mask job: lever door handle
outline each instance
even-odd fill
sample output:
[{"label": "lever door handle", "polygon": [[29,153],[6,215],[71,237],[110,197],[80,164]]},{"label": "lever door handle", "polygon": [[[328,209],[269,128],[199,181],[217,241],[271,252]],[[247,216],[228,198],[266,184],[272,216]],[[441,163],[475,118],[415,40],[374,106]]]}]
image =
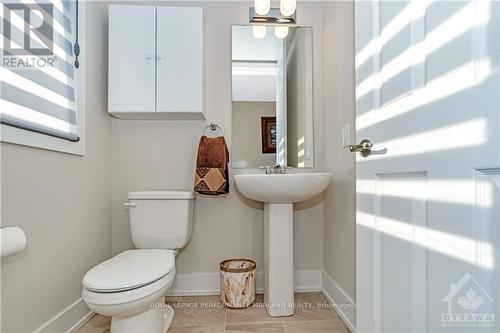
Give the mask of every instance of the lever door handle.
[{"label": "lever door handle", "polygon": [[387,150],[386,148],[379,150],[374,151],[372,150],[373,144],[370,140],[366,139],[363,139],[359,144],[355,145],[349,145],[344,147],[347,148],[352,152],[359,152],[361,156],[366,158],[367,157],[371,155],[378,154],[384,154],[388,151]]},{"label": "lever door handle", "polygon": [[126,202],[122,204],[125,206],[130,207],[136,207],[136,203],[134,202]]}]

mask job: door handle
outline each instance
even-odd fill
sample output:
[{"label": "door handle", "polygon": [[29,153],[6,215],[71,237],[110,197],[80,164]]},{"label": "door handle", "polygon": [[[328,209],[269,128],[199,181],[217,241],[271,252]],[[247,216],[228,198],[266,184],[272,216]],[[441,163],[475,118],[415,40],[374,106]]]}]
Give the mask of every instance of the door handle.
[{"label": "door handle", "polygon": [[372,149],[373,145],[371,141],[367,139],[363,139],[359,144],[355,145],[348,145],[344,147],[347,148],[352,152],[359,152],[361,156],[365,158],[371,155],[378,154],[384,154],[387,152],[387,148],[382,149],[373,151]]},{"label": "door handle", "polygon": [[125,206],[128,207],[136,207],[136,203],[134,202],[126,202],[122,204]]}]

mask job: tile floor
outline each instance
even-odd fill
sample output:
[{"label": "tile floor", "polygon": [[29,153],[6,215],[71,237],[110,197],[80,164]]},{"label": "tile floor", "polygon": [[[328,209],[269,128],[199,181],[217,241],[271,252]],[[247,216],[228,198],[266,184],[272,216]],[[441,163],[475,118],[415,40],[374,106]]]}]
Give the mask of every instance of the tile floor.
[{"label": "tile floor", "polygon": [[[269,333],[344,333],[348,332],[342,322],[321,293],[296,293],[295,300],[297,306],[294,317],[269,317],[264,308],[262,295],[257,295],[256,301],[251,307],[244,309],[228,309],[222,306],[218,296],[174,297],[167,297],[165,301],[175,309],[174,319],[168,333],[258,333],[262,332]],[[96,315],[76,333],[109,333],[110,318],[99,315]]]}]

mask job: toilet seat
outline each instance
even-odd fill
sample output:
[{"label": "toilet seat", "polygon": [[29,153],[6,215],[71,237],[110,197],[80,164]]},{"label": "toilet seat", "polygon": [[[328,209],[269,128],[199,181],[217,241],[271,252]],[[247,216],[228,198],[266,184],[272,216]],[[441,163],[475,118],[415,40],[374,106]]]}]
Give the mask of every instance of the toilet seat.
[{"label": "toilet seat", "polygon": [[[146,299],[150,296],[159,293],[165,295],[167,290],[173,282],[175,275],[175,269],[174,269],[168,273],[168,274],[156,281],[147,285],[140,287],[123,291],[113,292],[98,292],[83,288],[82,293],[82,297],[87,303],[96,306],[102,306],[106,307],[123,304],[128,304]],[[152,301],[158,300],[154,297],[153,297]]]},{"label": "toilet seat", "polygon": [[82,281],[84,289],[96,293],[121,293],[150,285],[165,284],[164,278],[175,269],[175,258],[174,251],[170,250],[146,249],[138,250],[127,250],[99,264],[87,272]]}]

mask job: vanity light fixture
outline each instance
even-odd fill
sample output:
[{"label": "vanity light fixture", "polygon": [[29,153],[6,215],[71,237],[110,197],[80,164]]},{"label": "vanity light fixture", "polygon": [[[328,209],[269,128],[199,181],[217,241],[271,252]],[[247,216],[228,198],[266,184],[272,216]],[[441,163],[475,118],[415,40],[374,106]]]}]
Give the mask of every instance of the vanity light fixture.
[{"label": "vanity light fixture", "polygon": [[269,13],[271,4],[270,1],[271,0],[254,0],[255,12],[259,15],[263,16]]},{"label": "vanity light fixture", "polygon": [[266,0],[254,0],[255,7],[250,7],[249,14],[249,21],[254,24],[252,30],[254,38],[260,39],[266,37],[266,26],[268,25],[275,26],[274,31],[275,36],[280,39],[286,38],[288,34],[290,25],[296,25],[296,0],[280,0],[280,8],[270,8],[270,1]]},{"label": "vanity light fixture", "polygon": [[288,34],[289,30],[289,27],[287,26],[276,26],[275,29],[275,36],[280,39],[281,39],[285,38]]},{"label": "vanity light fixture", "polygon": [[249,12],[249,22],[256,24],[278,24],[282,25],[284,24],[288,25],[292,25],[296,24],[296,14],[295,10],[290,16],[284,16],[280,10],[280,8],[270,8],[267,14],[263,15],[259,15],[255,7],[250,7]]},{"label": "vanity light fixture", "polygon": [[266,36],[267,28],[266,26],[262,25],[253,25],[252,27],[252,31],[254,38],[259,39],[261,39],[265,37]]}]

